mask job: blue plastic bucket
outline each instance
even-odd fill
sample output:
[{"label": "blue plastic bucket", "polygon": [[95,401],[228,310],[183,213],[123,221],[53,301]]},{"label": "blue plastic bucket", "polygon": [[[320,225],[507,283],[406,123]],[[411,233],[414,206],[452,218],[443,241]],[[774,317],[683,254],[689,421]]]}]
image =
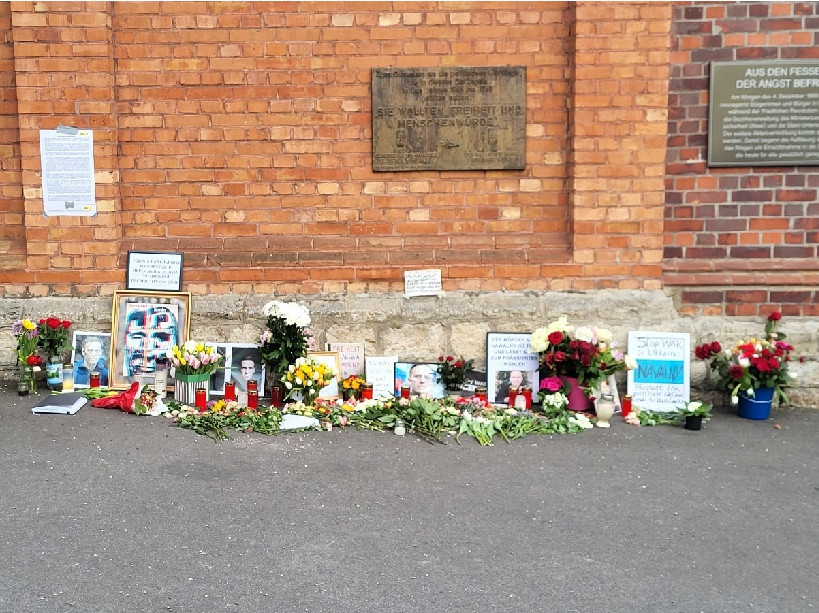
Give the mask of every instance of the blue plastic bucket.
[{"label": "blue plastic bucket", "polygon": [[759,388],[754,390],[754,397],[747,396],[745,392],[740,392],[738,396],[738,402],[739,416],[747,419],[758,420],[765,420],[769,418],[771,410],[774,388]]}]

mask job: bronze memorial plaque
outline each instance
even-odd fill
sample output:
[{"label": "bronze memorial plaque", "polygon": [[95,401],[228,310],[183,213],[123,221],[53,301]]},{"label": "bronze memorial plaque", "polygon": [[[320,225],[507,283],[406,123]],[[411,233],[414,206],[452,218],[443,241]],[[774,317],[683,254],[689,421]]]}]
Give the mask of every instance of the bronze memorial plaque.
[{"label": "bronze memorial plaque", "polygon": [[377,68],[372,71],[373,171],[525,169],[526,70],[524,66],[493,67],[451,67],[398,69],[392,68]]}]

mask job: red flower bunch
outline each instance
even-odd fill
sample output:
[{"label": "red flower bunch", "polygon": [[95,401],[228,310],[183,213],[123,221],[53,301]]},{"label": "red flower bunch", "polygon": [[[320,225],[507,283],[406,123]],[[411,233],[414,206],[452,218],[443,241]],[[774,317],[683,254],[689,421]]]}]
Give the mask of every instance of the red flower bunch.
[{"label": "red flower bunch", "polygon": [[38,346],[44,351],[47,356],[59,355],[71,348],[68,340],[69,336],[69,329],[73,322],[53,317],[40,319],[38,326]]},{"label": "red flower bunch", "polygon": [[784,341],[785,335],[776,331],[776,325],[781,319],[781,312],[775,311],[767,318],[765,339],[752,338],[738,343],[732,348],[723,350],[719,342],[715,341],[703,344],[695,348],[695,357],[709,362],[709,368],[718,374],[718,385],[730,391],[732,399],[735,403],[740,390],[753,397],[753,390],[765,387],[774,388],[776,396],[784,403],[789,402],[783,390],[792,381],[788,371],[788,364],[793,346]]},{"label": "red flower bunch", "polygon": [[441,376],[441,380],[445,387],[450,388],[458,388],[463,385],[466,377],[466,372],[472,368],[474,360],[471,359],[467,360],[461,356],[457,359],[451,355],[444,357],[442,354],[438,359],[438,365],[437,369]]}]

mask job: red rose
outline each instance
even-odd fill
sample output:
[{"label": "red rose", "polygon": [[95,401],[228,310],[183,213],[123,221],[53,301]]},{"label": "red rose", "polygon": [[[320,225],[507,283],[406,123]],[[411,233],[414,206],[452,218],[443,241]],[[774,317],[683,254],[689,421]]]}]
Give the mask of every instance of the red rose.
[{"label": "red rose", "polygon": [[444,360],[443,356],[441,356],[443,355],[439,356],[438,360],[439,362],[443,362]]},{"label": "red rose", "polygon": [[712,354],[716,354],[721,352],[722,348],[719,342],[718,341],[714,341],[710,343],[709,349]]},{"label": "red rose", "polygon": [[447,356],[446,361],[448,362],[452,362],[454,359],[454,357],[452,356]]},{"label": "red rose", "polygon": [[779,368],[780,364],[777,358],[775,357],[770,357],[768,361],[769,364],[772,370],[775,370]]},{"label": "red rose", "polygon": [[560,344],[563,340],[563,333],[559,331],[555,331],[549,334],[548,339],[551,344],[556,345]]},{"label": "red rose", "polygon": [[695,355],[698,359],[705,360],[709,358],[711,354],[709,345],[706,343],[695,348]]},{"label": "red rose", "polygon": [[566,355],[564,352],[560,351],[556,351],[554,354],[554,361],[557,362],[561,362],[565,360],[566,359]]},{"label": "red rose", "polygon": [[46,322],[46,320],[44,319],[40,319],[39,322],[41,324],[45,324]]},{"label": "red rose", "polygon": [[580,360],[581,364],[585,367],[589,367],[591,363],[591,357],[587,355],[583,355]]},{"label": "red rose", "polygon": [[39,356],[33,355],[31,355],[26,358],[26,363],[31,366],[35,366],[40,364],[40,360]]},{"label": "red rose", "polygon": [[49,317],[46,322],[49,328],[55,329],[61,326],[61,321],[55,318],[51,317]]},{"label": "red rose", "polygon": [[71,322],[67,320],[63,320],[62,323],[63,328],[67,329],[68,328],[71,326]]},{"label": "red rose", "polygon": [[777,321],[781,320],[782,314],[781,316],[781,312],[777,311],[773,311],[768,317],[768,320],[774,322],[772,321]]},{"label": "red rose", "polygon": [[728,375],[733,379],[738,380],[743,376],[744,371],[742,367],[738,365],[735,365],[730,368]]},{"label": "red rose", "polygon": [[457,368],[461,368],[463,365],[461,361],[457,361],[454,363],[454,367]]}]

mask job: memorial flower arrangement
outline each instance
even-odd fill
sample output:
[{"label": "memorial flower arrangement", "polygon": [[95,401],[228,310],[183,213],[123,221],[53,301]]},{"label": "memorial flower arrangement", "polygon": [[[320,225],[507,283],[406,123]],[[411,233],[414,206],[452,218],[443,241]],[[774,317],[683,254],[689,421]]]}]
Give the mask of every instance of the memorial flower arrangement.
[{"label": "memorial flower arrangement", "polygon": [[356,396],[358,395],[365,382],[364,379],[357,375],[353,374],[342,380],[342,388],[345,392],[345,397]]},{"label": "memorial flower arrangement", "polygon": [[261,355],[270,373],[277,376],[286,371],[289,365],[294,364],[297,359],[303,357],[308,349],[311,336],[308,327],[311,322],[311,317],[306,307],[295,303],[287,303],[279,301],[269,301],[263,306],[262,313],[266,318],[266,328],[259,337]]},{"label": "memorial flower arrangement", "polygon": [[437,370],[441,377],[441,381],[447,389],[459,389],[464,383],[467,371],[472,368],[474,360],[471,359],[467,360],[461,356],[457,359],[452,356],[442,356],[438,357],[438,363]]},{"label": "memorial flower arrangement", "polygon": [[215,347],[207,346],[200,342],[188,340],[181,346],[174,345],[167,353],[171,365],[175,370],[175,374],[190,375],[209,375],[216,371],[223,356],[217,352]]},{"label": "memorial flower arrangement", "polygon": [[548,377],[557,376],[577,379],[579,385],[589,391],[593,390],[610,375],[620,371],[637,368],[636,360],[616,348],[610,331],[602,328],[569,325],[566,315],[546,326],[536,329],[531,336],[531,350],[539,354],[540,371],[543,376]]},{"label": "memorial flower arrangement", "polygon": [[754,390],[762,388],[773,388],[776,399],[785,404],[789,402],[784,390],[793,379],[788,371],[791,351],[795,348],[784,340],[786,335],[776,330],[781,318],[780,311],[774,311],[768,317],[765,328],[765,339],[750,338],[740,341],[730,348],[725,348],[717,341],[702,344],[694,349],[696,357],[707,362],[709,369],[717,374],[717,385],[730,392],[732,404],[738,403],[738,393],[743,392],[749,396],[754,397]]},{"label": "memorial flower arrangement", "polygon": [[[18,361],[21,365],[27,365],[32,366],[39,365],[40,361],[39,357],[35,355],[38,345],[38,326],[28,319],[21,319],[14,322],[11,327],[13,333],[17,340],[17,344],[16,353]],[[32,364],[32,359],[36,362]]]},{"label": "memorial flower arrangement", "polygon": [[73,322],[66,320],[61,320],[55,317],[49,317],[39,320],[37,341],[39,346],[47,356],[59,356],[71,348],[69,341],[69,329]]},{"label": "memorial flower arrangement", "polygon": [[291,398],[296,392],[300,392],[305,400],[314,398],[322,388],[326,386],[336,374],[335,369],[311,357],[298,357],[294,363],[288,366],[281,380],[286,389],[286,398]]}]

